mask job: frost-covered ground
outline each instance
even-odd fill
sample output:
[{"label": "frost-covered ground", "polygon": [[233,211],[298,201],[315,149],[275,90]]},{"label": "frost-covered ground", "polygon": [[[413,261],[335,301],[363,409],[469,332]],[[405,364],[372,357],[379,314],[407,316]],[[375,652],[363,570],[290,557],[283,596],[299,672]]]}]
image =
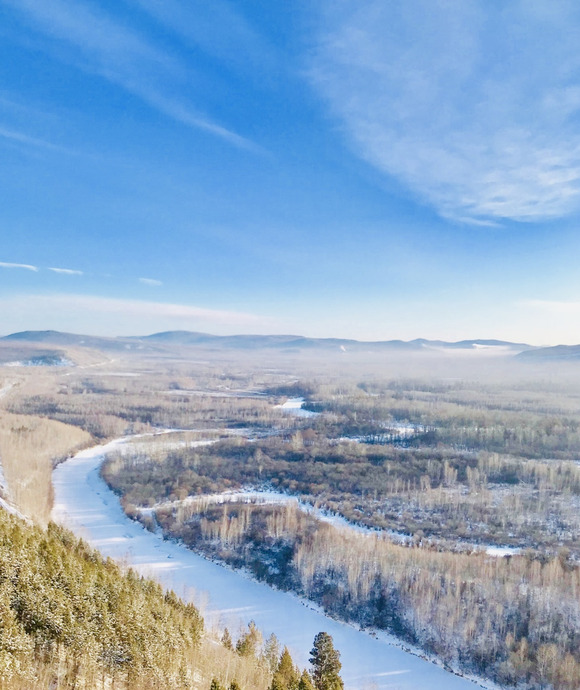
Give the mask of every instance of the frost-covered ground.
[{"label": "frost-covered ground", "polygon": [[226,625],[235,631],[241,623],[253,619],[266,634],[273,632],[290,648],[293,656],[301,666],[306,666],[308,654],[315,634],[323,629],[331,634],[342,656],[344,684],[348,690],[380,689],[401,690],[468,690],[476,686],[470,681],[446,672],[442,668],[381,639],[377,639],[348,625],[330,619],[298,598],[247,578],[241,574],[211,562],[180,545],[163,540],[160,535],[148,532],[137,523],[128,519],[123,513],[118,500],[99,476],[99,468],[105,453],[121,447],[124,441],[120,440],[106,445],[85,450],[58,466],[54,473],[55,505],[52,518],[71,529],[106,555],[130,564],[140,572],[154,577],[183,596],[191,598],[201,607],[209,624]]},{"label": "frost-covered ground", "polygon": [[[380,533],[390,538],[393,542],[402,544],[410,542],[413,538],[411,534],[369,527],[351,522],[338,513],[328,511],[300,500],[296,496],[272,490],[262,490],[249,487],[239,491],[227,491],[220,493],[188,497],[181,501],[166,501],[147,508],[139,508],[141,513],[150,515],[157,510],[194,504],[202,508],[209,505],[233,503],[253,503],[259,505],[279,505],[294,504],[301,510],[313,516],[319,520],[330,524],[337,528],[368,534],[375,534]],[[457,541],[459,549],[479,550],[484,551],[490,556],[501,557],[521,553],[521,548],[502,545],[484,544],[478,544],[466,541]],[[190,442],[186,444],[174,443],[171,447],[189,446],[212,443],[211,440],[206,442]],[[428,539],[428,543],[437,543],[437,539]]]}]

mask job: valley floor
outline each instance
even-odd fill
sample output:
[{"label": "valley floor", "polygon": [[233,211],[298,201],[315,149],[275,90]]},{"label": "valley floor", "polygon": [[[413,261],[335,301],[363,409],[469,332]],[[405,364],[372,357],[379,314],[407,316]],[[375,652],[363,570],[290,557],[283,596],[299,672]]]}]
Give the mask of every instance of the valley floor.
[{"label": "valley floor", "polygon": [[405,690],[428,687],[434,690],[468,690],[476,686],[470,681],[447,672],[440,667],[350,626],[330,619],[290,594],[275,590],[207,560],[182,546],[162,539],[160,535],[150,533],[124,515],[118,499],[99,476],[99,467],[105,452],[119,446],[121,441],[85,450],[58,466],[54,473],[55,506],[52,517],[84,538],[104,555],[126,562],[143,574],[152,575],[179,595],[191,598],[201,607],[208,626],[228,627],[235,630],[252,618],[266,634],[273,632],[287,643],[292,654],[300,665],[307,665],[306,653],[314,636],[320,630],[329,631],[342,655],[344,685],[351,690],[394,688]]}]

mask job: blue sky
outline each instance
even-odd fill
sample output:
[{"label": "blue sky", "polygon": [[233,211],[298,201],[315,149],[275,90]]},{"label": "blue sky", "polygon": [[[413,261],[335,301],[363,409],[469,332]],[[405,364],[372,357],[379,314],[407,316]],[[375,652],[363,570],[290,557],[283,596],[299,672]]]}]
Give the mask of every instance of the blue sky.
[{"label": "blue sky", "polygon": [[367,339],[492,337],[543,344],[580,342],[580,4],[563,0],[451,1],[318,0],[314,2],[129,0],[0,0],[0,332],[45,328],[114,335],[183,329],[222,333],[294,333]]}]

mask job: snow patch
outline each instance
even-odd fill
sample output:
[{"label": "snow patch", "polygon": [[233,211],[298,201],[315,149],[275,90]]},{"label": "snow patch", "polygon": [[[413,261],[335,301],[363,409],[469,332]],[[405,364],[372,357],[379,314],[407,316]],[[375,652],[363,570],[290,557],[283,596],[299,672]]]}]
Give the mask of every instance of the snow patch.
[{"label": "snow patch", "polygon": [[301,417],[311,417],[318,416],[319,413],[314,412],[307,410],[301,408],[305,402],[304,397],[299,397],[295,398],[291,398],[281,405],[277,405],[274,407],[290,414]]},{"label": "snow patch", "polygon": [[64,357],[48,356],[37,356],[39,357],[34,357],[24,360],[11,361],[3,364],[2,366],[14,368],[15,367],[38,367],[42,366],[61,367],[68,367],[75,366],[74,362]]}]

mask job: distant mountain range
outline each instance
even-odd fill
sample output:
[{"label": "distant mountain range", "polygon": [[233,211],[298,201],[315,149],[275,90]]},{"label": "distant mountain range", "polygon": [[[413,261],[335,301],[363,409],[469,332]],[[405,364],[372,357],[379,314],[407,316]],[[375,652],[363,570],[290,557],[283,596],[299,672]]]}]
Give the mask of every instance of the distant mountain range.
[{"label": "distant mountain range", "polygon": [[492,350],[511,354],[540,352],[528,344],[486,339],[465,340],[454,342],[437,340],[417,339],[409,341],[396,340],[380,341],[361,341],[349,339],[329,338],[314,338],[292,335],[241,335],[221,336],[189,331],[168,331],[145,336],[115,337],[105,337],[81,335],[49,330],[50,331],[26,331],[3,336],[0,341],[15,344],[19,342],[31,344],[67,347],[83,347],[104,350],[156,350],[177,347],[191,347],[208,349],[251,350],[258,350],[262,349],[288,351],[310,350],[354,352],[409,351],[474,350]]},{"label": "distant mountain range", "polygon": [[50,330],[44,331],[26,331],[14,333],[0,338],[2,342],[34,344],[41,345],[50,345],[64,347],[74,347],[78,346],[99,349],[126,349],[122,339],[80,335]]},{"label": "distant mountain range", "polygon": [[557,346],[536,348],[521,352],[518,356],[521,360],[538,362],[543,361],[569,361],[580,360],[580,345],[559,345]]}]

